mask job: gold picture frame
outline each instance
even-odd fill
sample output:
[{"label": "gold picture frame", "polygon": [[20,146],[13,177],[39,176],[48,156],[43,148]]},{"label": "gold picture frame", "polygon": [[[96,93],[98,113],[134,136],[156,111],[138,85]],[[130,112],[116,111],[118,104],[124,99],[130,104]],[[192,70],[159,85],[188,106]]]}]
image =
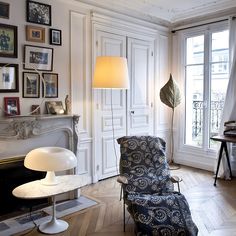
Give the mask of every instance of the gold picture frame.
[{"label": "gold picture frame", "polygon": [[64,114],[65,111],[64,110],[63,106],[62,101],[47,101],[45,102],[47,113],[50,114],[57,115],[62,114],[60,115]]},{"label": "gold picture frame", "polygon": [[26,27],[26,40],[29,41],[34,42],[45,43],[45,28],[36,26],[28,25]]}]

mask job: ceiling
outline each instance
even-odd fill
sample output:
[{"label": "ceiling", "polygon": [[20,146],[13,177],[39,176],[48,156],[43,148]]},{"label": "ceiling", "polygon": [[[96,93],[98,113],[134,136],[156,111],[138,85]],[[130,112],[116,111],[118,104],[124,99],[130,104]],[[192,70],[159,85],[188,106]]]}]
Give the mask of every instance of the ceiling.
[{"label": "ceiling", "polygon": [[94,5],[95,6],[118,12],[121,12],[127,15],[136,17],[138,16],[147,19],[154,22],[162,20],[170,23],[174,23],[185,20],[190,18],[202,16],[203,15],[212,14],[229,9],[232,9],[232,7],[236,7],[236,0],[78,0],[78,1]]}]

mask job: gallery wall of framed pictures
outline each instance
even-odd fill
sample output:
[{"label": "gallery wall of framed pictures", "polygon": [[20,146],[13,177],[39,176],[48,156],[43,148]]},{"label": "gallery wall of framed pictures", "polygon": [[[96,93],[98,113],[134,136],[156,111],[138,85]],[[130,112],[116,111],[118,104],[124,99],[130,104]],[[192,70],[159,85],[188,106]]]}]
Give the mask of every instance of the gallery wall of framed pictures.
[{"label": "gallery wall of framed pictures", "polygon": [[[39,0],[34,1],[30,0],[25,0],[25,29],[24,27],[26,44],[19,44],[18,39],[18,25],[6,24],[6,20],[10,20],[11,3],[7,3],[2,0],[0,2],[0,20],[4,18],[4,24],[0,22],[0,63],[0,90],[0,94],[4,99],[3,103],[6,116],[15,115],[20,115],[20,101],[26,99],[32,99],[32,103],[28,109],[33,111],[33,113],[38,115],[43,109],[37,108],[37,101],[34,99],[51,98],[58,98],[59,94],[59,77],[58,73],[55,73],[53,65],[54,53],[58,46],[62,46],[62,30],[53,27],[52,14],[52,6],[44,3]],[[14,103],[16,108],[16,112],[10,111],[9,104],[12,100],[6,98],[15,98]],[[20,94],[16,97],[9,96],[8,93],[18,93]],[[12,63],[12,59],[16,59],[17,63]],[[22,106],[26,103],[22,101]],[[19,54],[22,58],[18,58]],[[22,68],[22,72],[18,71]],[[36,111],[32,110],[34,107]],[[39,105],[41,100],[38,101]]]}]

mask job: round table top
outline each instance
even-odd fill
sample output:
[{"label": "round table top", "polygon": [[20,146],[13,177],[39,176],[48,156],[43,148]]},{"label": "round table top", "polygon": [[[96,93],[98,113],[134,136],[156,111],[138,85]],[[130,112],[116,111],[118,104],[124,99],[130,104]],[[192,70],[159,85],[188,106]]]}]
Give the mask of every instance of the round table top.
[{"label": "round table top", "polygon": [[57,180],[58,180],[59,184],[55,185],[43,185],[40,180],[33,181],[19,186],[15,188],[12,192],[14,196],[19,198],[26,199],[32,199],[43,198],[53,196],[60,194],[80,188],[82,184],[81,177],[82,176],[76,175],[64,175],[60,176],[56,176]]}]

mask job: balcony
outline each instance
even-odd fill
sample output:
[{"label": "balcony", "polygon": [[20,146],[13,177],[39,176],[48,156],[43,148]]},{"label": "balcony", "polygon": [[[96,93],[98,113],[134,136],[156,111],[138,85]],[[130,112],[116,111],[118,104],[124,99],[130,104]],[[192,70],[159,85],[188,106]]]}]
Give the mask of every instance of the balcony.
[{"label": "balcony", "polygon": [[[198,142],[198,141],[202,139],[203,129],[203,114],[204,102],[202,101],[195,100],[192,105],[193,109],[192,110],[193,114],[192,127],[192,139],[199,147]],[[224,100],[220,100],[222,101],[211,101],[210,118],[210,136],[212,136],[218,134],[221,119],[221,115],[223,110],[224,104]]]}]

